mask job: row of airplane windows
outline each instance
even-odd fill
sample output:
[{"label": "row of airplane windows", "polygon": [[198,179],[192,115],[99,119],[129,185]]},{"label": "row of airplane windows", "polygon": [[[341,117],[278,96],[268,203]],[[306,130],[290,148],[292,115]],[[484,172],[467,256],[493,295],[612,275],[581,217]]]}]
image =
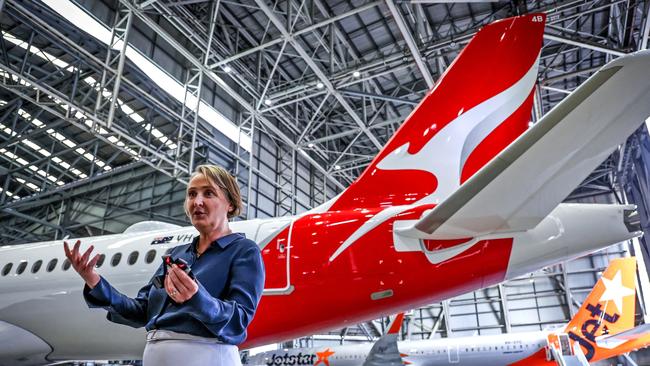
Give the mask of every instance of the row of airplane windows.
[{"label": "row of airplane windows", "polygon": [[[501,350],[506,351],[513,351],[517,350],[528,349],[531,347],[536,347],[540,348],[545,345],[541,343],[537,344],[527,344],[511,345],[490,346],[476,347],[460,347],[459,350],[460,351],[464,350],[466,352],[480,352],[497,351]],[[440,354],[447,353],[449,350],[446,348],[439,348],[435,349],[413,350],[409,352],[412,354]]]},{"label": "row of airplane windows", "polygon": [[[156,257],[156,249],[151,249],[146,254],[143,261],[147,264],[152,263]],[[133,266],[137,261],[139,257],[139,251],[133,251],[128,257],[126,263]],[[110,261],[110,265],[114,267],[119,265],[122,258],[122,253],[118,252],[113,255]],[[28,265],[28,261],[21,261],[16,268],[15,274],[18,275],[24,273]],[[43,260],[38,260],[32,264],[31,273],[37,274],[43,265]],[[46,267],[46,271],[51,272],[55,269],[59,260],[56,258],[52,258]],[[6,263],[1,272],[2,276],[7,276],[11,271],[13,267],[13,263]],[[66,272],[71,266],[70,261],[66,258],[63,262],[61,269]],[[96,269],[100,267],[105,263],[106,256],[102,253],[96,265]],[[166,252],[170,252],[174,248],[169,248]]]},{"label": "row of airplane windows", "polygon": [[[531,346],[541,348],[545,345],[541,343],[539,344],[527,344],[511,345],[492,346],[474,347],[465,347],[464,351],[468,353],[471,352],[482,352],[504,350],[516,350],[529,349]],[[413,350],[407,353],[413,355],[438,354],[446,354],[453,351],[450,349],[444,348],[436,348],[438,349],[420,350]],[[335,355],[331,358],[338,359],[365,359],[368,355],[351,354],[353,355]],[[264,359],[270,360],[271,358],[267,357]],[[462,351],[462,348],[459,350]]]}]

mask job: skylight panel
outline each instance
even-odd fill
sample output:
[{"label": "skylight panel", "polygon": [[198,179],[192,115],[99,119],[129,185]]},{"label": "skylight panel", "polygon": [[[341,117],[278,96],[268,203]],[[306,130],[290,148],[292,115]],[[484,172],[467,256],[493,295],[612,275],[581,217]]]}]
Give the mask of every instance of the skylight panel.
[{"label": "skylight panel", "polygon": [[[76,68],[67,64],[63,61],[32,45],[29,49],[32,53],[46,60],[54,63],[70,72],[74,72]],[[67,111],[74,112],[74,117],[81,120],[86,119],[86,125],[92,127],[93,123],[87,119],[83,111],[77,110],[57,98],[50,98],[60,107]],[[128,117],[137,123],[142,123],[145,119],[137,113],[125,103],[117,97],[117,102]],[[8,33],[2,32],[3,35],[13,43],[28,50],[27,43]],[[99,92],[99,86],[94,78],[90,76],[83,79]],[[58,138],[58,135],[54,135],[58,140],[62,142],[72,149],[76,144],[70,140]],[[11,76],[13,80],[27,86],[32,86],[28,82],[12,74]],[[172,149],[176,147],[168,138],[161,142]],[[19,113],[23,118],[28,119],[32,116],[29,113],[21,109]],[[39,128],[45,126],[42,122],[34,118],[31,122]],[[127,148],[127,152],[136,158],[135,160],[139,160],[139,154],[133,150]],[[102,95],[108,98],[113,94],[106,89],[102,91]],[[154,127],[151,130],[153,134],[154,130],[159,136],[153,136],[159,139],[163,134]],[[108,134],[108,131],[100,127],[99,134]],[[48,133],[53,134],[49,129]]]},{"label": "skylight panel", "polygon": [[62,140],[62,142],[67,146],[71,148],[73,148],[77,145],[75,143],[70,140],[66,139]]},{"label": "skylight panel", "polygon": [[[13,160],[24,166],[30,164],[26,160],[10,152],[3,148],[4,149],[0,149],[0,153],[1,153]],[[28,168],[33,171],[42,176],[58,184],[58,180],[54,177],[48,174],[34,165],[29,165]],[[27,146],[29,146],[35,150],[40,150],[40,147],[28,140],[22,140]],[[17,178],[15,179],[24,184],[25,182],[22,178]],[[62,181],[60,185],[64,184]]]},{"label": "skylight panel", "polygon": [[8,135],[12,136],[12,137],[17,135],[15,132],[8,127],[1,123],[0,124],[0,130],[1,130]]},{"label": "skylight panel", "polygon": [[40,150],[40,146],[39,146],[33,142],[27,139],[23,139],[22,142],[24,144],[37,151]]},{"label": "skylight panel", "polygon": [[[30,50],[34,54],[50,62],[63,69],[69,69],[70,65],[66,62],[46,52],[33,45],[30,46],[25,42],[6,32],[2,32],[5,39],[14,44],[26,50]],[[67,71],[72,71],[71,69]]]},{"label": "skylight panel", "polygon": [[[79,146],[75,151],[82,156],[91,162],[93,162],[101,168],[102,167],[106,168],[107,164],[97,157],[87,151]],[[36,143],[28,139],[23,139],[22,142],[29,147],[45,156],[50,156],[51,154]],[[74,143],[61,134],[49,128],[46,132],[47,132],[55,138],[68,146]],[[67,170],[70,168],[70,164],[57,157],[53,157],[51,160]],[[88,176],[77,169],[77,172],[72,172],[77,176],[81,178],[85,178]],[[13,159],[17,156],[3,149],[1,152]],[[28,164],[23,158],[19,158],[15,160],[24,165]],[[33,169],[30,165],[30,169],[35,170]],[[64,184],[63,181],[60,185]],[[25,161],[25,164],[21,163]]]},{"label": "skylight panel", "polygon": [[[131,61],[154,81],[159,87],[163,88],[171,95],[181,103],[185,102],[188,107],[195,109],[197,100],[191,96],[185,97],[185,91],[184,86],[173,78],[131,46],[126,46],[126,55]],[[87,13],[70,1],[58,0],[43,0],[48,6],[65,18],[105,44],[109,44],[111,37],[111,32],[103,25]],[[202,101],[199,108],[199,115],[206,121],[220,131],[231,140],[238,143],[246,150],[250,152],[252,145],[251,137],[244,133],[235,125],[210,105]],[[221,84],[226,84],[215,73],[210,75]],[[118,50],[122,48],[122,42],[118,40],[113,47]]]},{"label": "skylight panel", "polygon": [[[41,50],[37,47],[32,45],[29,49],[32,53],[42,58],[47,61],[55,62],[59,66],[71,72],[77,71],[75,67],[69,65],[63,61]],[[142,123],[145,119],[117,97],[117,102],[128,117],[137,123]],[[76,110],[57,98],[51,98],[57,105],[67,111],[69,109],[74,112],[74,117],[81,120],[87,118],[83,111]],[[27,50],[27,43],[4,31],[3,34],[14,43]],[[82,79],[96,90],[99,91],[100,87],[96,80],[90,76]],[[113,96],[111,91],[104,89],[101,94],[106,98]],[[22,79],[12,75],[12,78],[24,85],[30,85]],[[29,120],[30,114],[21,109],[22,116]],[[41,127],[45,124],[36,120],[32,121],[37,127]],[[106,130],[100,127],[100,134],[108,134]],[[92,122],[87,120],[86,124],[92,127]],[[158,131],[154,126],[153,131]],[[171,144],[165,144],[168,146]],[[74,147],[69,145],[69,147]]]},{"label": "skylight panel", "polygon": [[29,188],[35,191],[40,192],[40,188],[33,183],[29,182],[28,181],[25,185]]}]

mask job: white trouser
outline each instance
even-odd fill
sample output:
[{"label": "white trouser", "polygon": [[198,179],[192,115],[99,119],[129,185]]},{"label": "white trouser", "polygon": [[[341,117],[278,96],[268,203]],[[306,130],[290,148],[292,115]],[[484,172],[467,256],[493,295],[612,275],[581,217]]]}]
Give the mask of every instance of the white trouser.
[{"label": "white trouser", "polygon": [[209,365],[220,366],[241,366],[237,345],[224,344],[213,338],[206,338],[164,330],[155,330],[147,332],[147,340],[143,356],[143,366],[163,366],[167,365],[174,366],[182,365],[191,366],[205,366]]}]

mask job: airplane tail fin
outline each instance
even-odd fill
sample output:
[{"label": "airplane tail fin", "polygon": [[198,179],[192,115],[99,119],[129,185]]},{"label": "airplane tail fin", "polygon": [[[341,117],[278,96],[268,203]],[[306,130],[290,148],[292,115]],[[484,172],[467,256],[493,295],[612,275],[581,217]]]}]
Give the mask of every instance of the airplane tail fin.
[{"label": "airplane tail fin", "polygon": [[387,331],[386,334],[398,334],[398,333],[401,328],[404,317],[405,314],[402,312],[397,314],[395,318],[390,323]]},{"label": "airplane tail fin", "polygon": [[442,201],[527,129],[530,118],[545,20],[545,14],[531,14],[497,21],[482,28],[449,67],[362,174],[332,205],[332,210],[391,206],[417,203],[436,203]]},{"label": "airplane tail fin", "polygon": [[399,351],[397,344],[398,337],[404,317],[404,312],[397,314],[390,324],[387,331],[372,347],[365,360],[364,361],[363,366],[381,365],[404,365],[403,356]]},{"label": "airplane tail fin", "polygon": [[588,360],[592,360],[596,354],[608,352],[605,342],[598,340],[628,331],[634,327],[636,283],[636,259],[633,257],[613,259],[609,266],[594,287],[592,291],[583,303],[580,309],[566,327],[564,332],[568,334],[571,339],[581,345]]}]

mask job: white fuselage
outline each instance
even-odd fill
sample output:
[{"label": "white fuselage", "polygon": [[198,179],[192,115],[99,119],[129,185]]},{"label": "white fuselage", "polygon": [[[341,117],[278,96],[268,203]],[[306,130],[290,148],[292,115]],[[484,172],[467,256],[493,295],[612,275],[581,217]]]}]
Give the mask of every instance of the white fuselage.
[{"label": "white fuselage", "polygon": [[[526,358],[543,349],[547,343],[547,332],[530,332],[528,333],[437,339],[398,342],[398,348],[404,362],[414,366],[433,366],[448,365],[471,366],[504,366]],[[321,353],[328,349],[334,353],[327,357],[330,366],[359,366],[363,364],[372,347],[371,343],[353,345],[322,347],[269,351],[254,355],[245,360],[245,365],[258,366],[270,366],[301,365],[300,360],[312,362],[303,365],[313,365],[318,359],[317,352]]]},{"label": "white fuselage", "polygon": [[[136,359],[142,356],[145,329],[136,329],[108,322],[103,309],[88,309],[82,297],[83,282],[72,268],[64,269],[63,265],[65,258],[61,240],[0,248],[0,347],[0,365],[29,365],[50,360]],[[631,207],[612,205],[581,205],[561,204],[535,229],[520,233],[511,233],[512,247],[504,278],[510,279],[558,262],[563,261],[638,235],[634,232],[629,232],[623,223],[623,211]],[[160,258],[169,248],[190,242],[196,232],[193,227],[175,227],[153,231],[135,230],[120,234],[82,239],[84,249],[93,244],[96,252],[105,254],[106,258],[98,272],[120,291],[133,297],[141,287],[147,283],[160,263]],[[274,236],[279,228],[286,227],[291,218],[231,222],[232,231],[244,233],[264,247],[269,236]],[[264,309],[258,315],[258,322],[274,322],[271,329],[277,329],[288,320],[276,312]],[[275,300],[282,300],[282,308],[289,309],[302,300],[295,295],[297,291],[270,295]],[[285,315],[312,325],[314,320],[307,310]],[[312,285],[291,277],[291,286],[297,289]],[[327,262],[327,257],[314,259],[310,266],[318,268]],[[468,288],[449,293],[445,298],[478,288]],[[283,265],[289,274],[293,262],[286,261]],[[303,242],[290,242],[289,248],[298,248]],[[291,336],[303,336],[310,333],[294,331]],[[470,359],[477,351],[468,351],[464,357]],[[286,339],[271,336],[268,343]],[[494,280],[484,280],[483,286],[492,285]],[[112,264],[119,253],[121,258],[118,264]],[[365,319],[381,315],[367,313]],[[430,297],[428,303],[443,299]],[[12,267],[4,274],[5,267],[11,263]],[[39,269],[34,268],[38,261],[42,261]],[[332,299],[331,306],[342,300]],[[57,263],[50,269],[50,265],[55,259]],[[22,266],[26,268],[21,272],[17,270]]]}]

